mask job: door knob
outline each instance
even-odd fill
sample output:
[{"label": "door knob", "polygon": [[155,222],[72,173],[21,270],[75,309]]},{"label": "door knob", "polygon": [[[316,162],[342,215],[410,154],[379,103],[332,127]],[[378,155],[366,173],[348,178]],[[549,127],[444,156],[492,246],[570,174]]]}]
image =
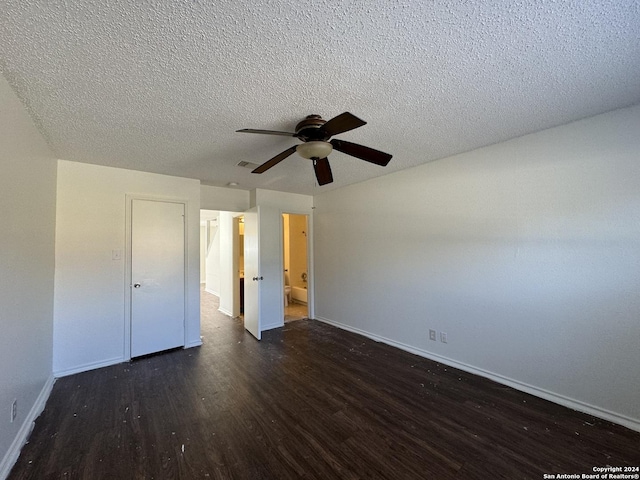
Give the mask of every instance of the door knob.
[{"label": "door knob", "polygon": [[141,286],[141,284],[140,283],[136,283],[132,286],[135,288],[140,288]]},{"label": "door knob", "polygon": [[261,276],[259,277],[253,277],[253,281],[256,281],[263,280],[263,277]]}]

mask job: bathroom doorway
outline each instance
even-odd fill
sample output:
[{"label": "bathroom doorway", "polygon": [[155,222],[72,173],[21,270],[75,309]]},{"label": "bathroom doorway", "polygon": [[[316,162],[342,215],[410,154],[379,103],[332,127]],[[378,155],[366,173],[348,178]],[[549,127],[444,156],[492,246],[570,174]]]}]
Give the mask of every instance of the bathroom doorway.
[{"label": "bathroom doorway", "polygon": [[309,317],[308,304],[309,267],[308,252],[308,215],[282,213],[283,238],[284,308],[284,323]]}]

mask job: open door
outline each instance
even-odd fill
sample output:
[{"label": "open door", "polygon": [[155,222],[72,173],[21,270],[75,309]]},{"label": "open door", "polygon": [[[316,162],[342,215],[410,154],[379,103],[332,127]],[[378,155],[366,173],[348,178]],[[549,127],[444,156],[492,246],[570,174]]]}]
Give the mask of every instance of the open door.
[{"label": "open door", "polygon": [[254,207],[244,213],[244,276],[245,280],[244,289],[244,325],[246,330],[259,340],[261,339],[261,330],[259,311],[259,260],[258,215],[258,207]]},{"label": "open door", "polygon": [[271,207],[259,206],[246,211],[244,215],[244,270],[245,274],[244,289],[244,320],[245,328],[260,341],[262,331],[278,327],[283,325],[283,300],[282,253],[280,244],[281,230],[281,216],[279,211]]}]

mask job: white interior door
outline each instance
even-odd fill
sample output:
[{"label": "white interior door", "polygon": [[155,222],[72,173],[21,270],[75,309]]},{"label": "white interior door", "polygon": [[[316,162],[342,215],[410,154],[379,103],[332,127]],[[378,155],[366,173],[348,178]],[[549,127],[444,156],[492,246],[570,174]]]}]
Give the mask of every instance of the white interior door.
[{"label": "white interior door", "polygon": [[245,328],[259,340],[262,331],[281,326],[283,322],[283,281],[281,237],[281,215],[279,211],[271,207],[257,206],[245,212],[244,241],[244,264],[245,279],[244,316]]},{"label": "white interior door", "polygon": [[131,209],[131,358],[185,345],[184,344],[185,295],[185,205],[181,203],[133,199]]},{"label": "white interior door", "polygon": [[244,325],[246,330],[259,340],[261,339],[261,330],[259,308],[259,294],[260,284],[259,265],[260,261],[258,221],[258,206],[244,212]]}]

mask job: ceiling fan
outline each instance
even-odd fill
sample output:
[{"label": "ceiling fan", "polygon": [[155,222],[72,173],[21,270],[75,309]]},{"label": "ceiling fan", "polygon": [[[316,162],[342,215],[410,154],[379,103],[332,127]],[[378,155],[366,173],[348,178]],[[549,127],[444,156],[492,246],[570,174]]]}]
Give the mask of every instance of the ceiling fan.
[{"label": "ceiling fan", "polygon": [[377,165],[386,166],[392,157],[392,155],[361,145],[342,140],[334,139],[328,140],[333,136],[362,126],[367,123],[347,111],[327,121],[322,119],[320,115],[309,115],[296,126],[295,133],[268,130],[246,129],[237,130],[236,132],[287,136],[299,138],[303,143],[289,148],[254,169],[252,173],[261,174],[279,163],[295,152],[304,158],[312,160],[316,177],[319,185],[325,185],[334,181],[327,156],[333,149]]}]

